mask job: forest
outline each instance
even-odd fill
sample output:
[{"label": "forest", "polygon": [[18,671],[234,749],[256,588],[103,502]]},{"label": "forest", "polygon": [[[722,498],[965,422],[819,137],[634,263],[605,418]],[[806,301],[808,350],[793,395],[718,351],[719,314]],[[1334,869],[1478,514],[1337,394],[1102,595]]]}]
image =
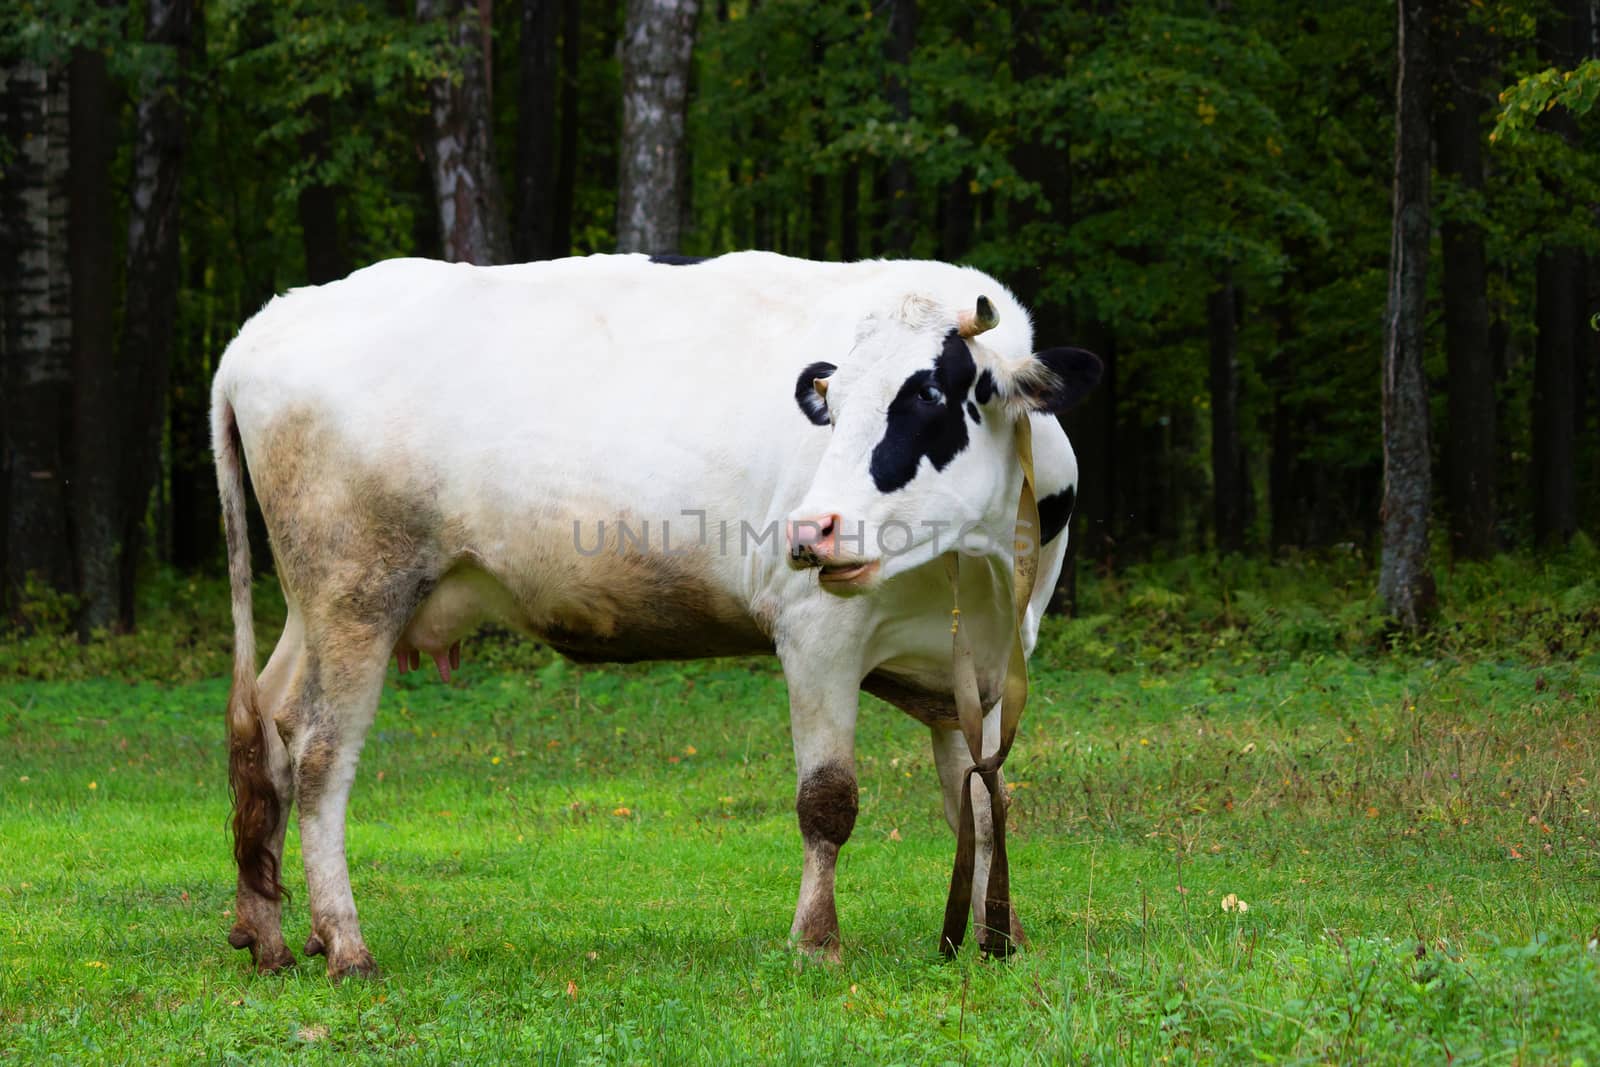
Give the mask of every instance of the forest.
[{"label": "forest", "polygon": [[[372,0],[19,0],[0,11],[0,66],[4,73],[0,591],[11,624],[91,633],[134,628],[138,584],[157,571],[218,572],[221,539],[206,420],[211,369],[239,325],[273,295],[388,257],[418,255],[490,264],[619,250],[704,255],[750,247],[821,259],[912,256],[970,263],[1005,279],[1034,313],[1039,344],[1079,344],[1101,355],[1107,375],[1091,402],[1067,418],[1083,472],[1062,601],[1071,608],[1076,574],[1192,554],[1281,560],[1332,554],[1376,562],[1397,512],[1385,484],[1406,481],[1421,571],[1595,535],[1600,518],[1600,124],[1588,112],[1599,90],[1600,23],[1592,0],[1454,0],[1438,3],[1122,0],[950,3],[943,0]],[[1386,427],[1385,381],[1412,382],[1412,402]],[[1413,460],[1385,457],[1402,436]]]}]

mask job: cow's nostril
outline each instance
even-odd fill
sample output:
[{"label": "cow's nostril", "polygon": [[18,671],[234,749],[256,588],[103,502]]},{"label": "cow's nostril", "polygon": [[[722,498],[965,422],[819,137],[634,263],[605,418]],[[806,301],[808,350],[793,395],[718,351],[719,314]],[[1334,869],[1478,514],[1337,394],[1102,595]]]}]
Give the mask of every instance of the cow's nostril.
[{"label": "cow's nostril", "polygon": [[823,520],[822,524],[819,529],[819,539],[825,539],[830,538],[834,533],[839,520],[837,515],[828,515]]}]

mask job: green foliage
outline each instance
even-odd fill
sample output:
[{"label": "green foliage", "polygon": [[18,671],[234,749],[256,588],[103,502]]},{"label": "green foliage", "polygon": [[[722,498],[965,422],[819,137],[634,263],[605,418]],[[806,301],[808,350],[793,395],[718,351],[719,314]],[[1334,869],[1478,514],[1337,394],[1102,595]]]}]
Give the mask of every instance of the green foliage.
[{"label": "green foliage", "polygon": [[1532,134],[1536,120],[1546,112],[1561,107],[1580,117],[1586,115],[1600,98],[1600,60],[1590,59],[1571,70],[1562,71],[1552,67],[1523,77],[1500,95],[1501,111],[1489,136],[1490,141],[1513,145],[1521,143]]}]

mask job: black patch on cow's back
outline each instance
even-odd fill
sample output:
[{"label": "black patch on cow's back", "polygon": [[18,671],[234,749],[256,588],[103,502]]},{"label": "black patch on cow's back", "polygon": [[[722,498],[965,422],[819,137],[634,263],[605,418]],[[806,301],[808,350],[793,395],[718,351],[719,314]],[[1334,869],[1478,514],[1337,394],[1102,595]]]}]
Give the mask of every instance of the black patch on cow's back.
[{"label": "black patch on cow's back", "polygon": [[[903,383],[889,406],[884,437],[873,449],[869,470],[879,492],[890,493],[902,488],[914,478],[925,456],[937,470],[942,470],[968,445],[969,438],[963,406],[977,376],[976,364],[966,343],[953,328],[947,335],[932,369],[914,372]],[[936,384],[944,396],[937,402],[924,401],[920,395],[929,383]]]},{"label": "black patch on cow's back", "polygon": [[650,255],[649,263],[678,266],[695,265],[709,261],[715,257],[692,256],[672,253],[660,253]]},{"label": "black patch on cow's back", "polygon": [[1047,544],[1055,539],[1068,525],[1075,505],[1075,486],[1068,486],[1059,492],[1048,496],[1038,502],[1038,509],[1040,517],[1042,544]]},{"label": "black patch on cow's back", "polygon": [[815,390],[816,379],[830,377],[837,369],[836,365],[826,362],[817,362],[807,366],[798,377],[795,392],[795,399],[802,413],[814,424],[820,426],[827,426],[832,423],[825,403]]}]

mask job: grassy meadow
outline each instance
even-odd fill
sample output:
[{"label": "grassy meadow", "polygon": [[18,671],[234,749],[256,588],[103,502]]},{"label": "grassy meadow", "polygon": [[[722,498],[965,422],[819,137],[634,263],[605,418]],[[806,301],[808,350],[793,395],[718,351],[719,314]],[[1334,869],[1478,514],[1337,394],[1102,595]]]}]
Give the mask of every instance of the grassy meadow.
[{"label": "grassy meadow", "polygon": [[[466,664],[451,687],[421,673],[392,679],[363,759],[348,830],[353,882],[378,978],[331,985],[318,958],[265,978],[225,944],[232,900],[223,739],[226,595],[220,584],[162,579],[148,593],[164,614],[142,634],[79,647],[66,638],[8,636],[0,646],[0,1063],[754,1063],[1600,1063],[1600,553],[1584,541],[1556,560],[1506,559],[1440,576],[1448,609],[1432,636],[1412,643],[1386,636],[1359,559],[1228,565],[1183,560],[1085,582],[1079,619],[1049,621],[1034,663],[1035,694],[1011,760],[1013,883],[1031,947],[1010,961],[940,960],[934,949],[952,852],[924,729],[865,696],[859,740],[860,818],[839,865],[842,964],[801,961],[784,945],[801,867],[783,683],[773,660],[584,669],[495,636],[467,645]],[[297,951],[308,930],[295,833],[290,829],[288,941]],[[272,632],[273,590],[259,591],[264,645]]]}]

